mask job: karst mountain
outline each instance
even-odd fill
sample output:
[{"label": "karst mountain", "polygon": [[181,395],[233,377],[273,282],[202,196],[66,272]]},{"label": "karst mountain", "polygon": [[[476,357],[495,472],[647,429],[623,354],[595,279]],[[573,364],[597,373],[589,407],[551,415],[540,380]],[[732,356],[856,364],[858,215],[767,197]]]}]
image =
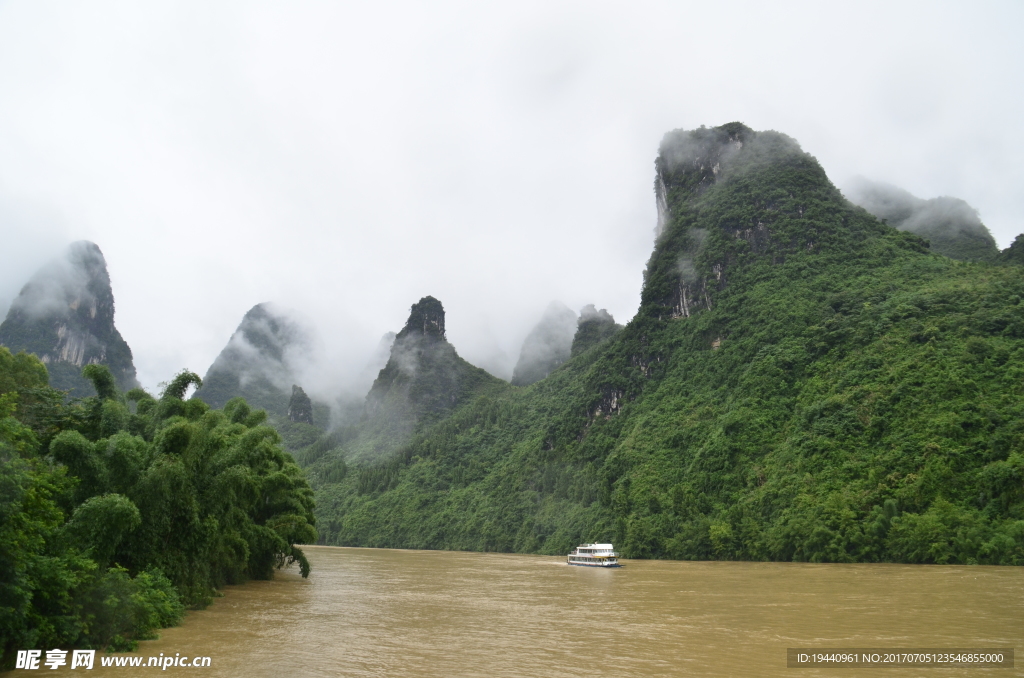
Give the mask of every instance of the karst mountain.
[{"label": "karst mountain", "polygon": [[80,375],[84,365],[101,364],[108,366],[122,391],[138,386],[131,350],[114,324],[114,298],[105,259],[99,247],[92,242],[80,241],[71,244],[63,255],[45,265],[30,279],[13,302],[0,328],[0,344],[16,353],[20,351],[36,354],[47,367],[51,386],[78,397],[96,394],[92,384]]},{"label": "karst mountain", "polygon": [[[304,459],[317,491],[318,525],[323,543],[361,546],[564,553],[579,542],[613,542],[629,557],[766,560],[1024,563],[1024,304],[1024,268],[1014,265],[1016,246],[984,261],[959,261],[937,253],[949,246],[886,222],[843,197],[817,161],[788,136],[735,124],[667,133],[655,161],[656,241],[645,271],[639,312],[622,328],[595,307],[584,310],[564,363],[564,337],[541,377],[526,387],[500,384],[450,399],[449,373],[417,382],[431,415],[403,436],[386,437],[363,428],[358,450],[343,441]],[[402,373],[398,351],[367,400],[372,405],[416,372]],[[988,231],[949,228],[942,232],[969,244]],[[423,341],[439,341],[440,335],[427,324]],[[397,392],[414,392],[409,380]]]}]

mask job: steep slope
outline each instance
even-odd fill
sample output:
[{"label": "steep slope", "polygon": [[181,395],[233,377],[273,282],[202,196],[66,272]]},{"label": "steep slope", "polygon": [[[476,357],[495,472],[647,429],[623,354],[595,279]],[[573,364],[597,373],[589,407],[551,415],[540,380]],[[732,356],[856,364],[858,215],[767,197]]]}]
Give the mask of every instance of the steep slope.
[{"label": "steep slope", "polygon": [[962,200],[950,197],[940,197],[927,200],[918,198],[904,190],[888,184],[861,179],[855,183],[848,196],[853,203],[863,207],[876,217],[899,229],[914,233],[928,239],[931,251],[956,259],[966,261],[991,261],[997,256],[998,251],[994,238],[981,221],[976,210]]},{"label": "steep slope", "polygon": [[301,354],[310,342],[307,331],[278,309],[266,302],[254,306],[247,312],[224,348],[207,371],[202,386],[194,395],[213,407],[221,407],[233,397],[245,397],[249,404],[277,414],[286,414],[292,385],[296,375],[290,359],[296,354]]},{"label": "steep slope", "polygon": [[[1024,268],[955,261],[931,254],[921,237],[889,227],[843,198],[816,161],[789,137],[734,124],[666,134],[656,162],[657,240],[645,274],[640,311],[618,334],[577,354],[552,374],[528,388],[495,392],[467,403],[373,464],[350,459],[346,474],[314,476],[322,540],[333,544],[563,553],[579,541],[614,541],[629,557],[993,563],[1024,563]],[[344,451],[323,457],[343,464]]]},{"label": "steep slope", "polygon": [[349,457],[355,459],[375,459],[407,442],[413,434],[448,416],[456,408],[483,392],[508,388],[505,383],[463,360],[446,338],[444,309],[440,301],[428,295],[412,306],[407,323],[394,339],[387,364],[379,373],[367,395],[364,413],[353,439],[347,446]]},{"label": "steep slope", "polygon": [[1000,252],[996,260],[1000,263],[1015,265],[1024,265],[1024,234],[1020,234],[1015,239],[1008,247]]},{"label": "steep slope", "polygon": [[313,351],[313,331],[291,316],[286,310],[269,303],[262,303],[250,308],[224,348],[209,368],[201,386],[193,396],[207,403],[212,408],[222,408],[231,398],[244,397],[250,406],[266,410],[273,424],[281,433],[290,449],[309,444],[326,428],[330,414],[326,404],[310,402],[311,416],[298,419],[290,415],[297,389],[310,401],[298,383],[302,380],[304,362]]},{"label": "steep slope", "polygon": [[74,396],[95,395],[91,382],[80,376],[83,365],[98,363],[107,365],[122,390],[138,387],[131,351],[114,324],[114,299],[104,257],[98,246],[88,241],[79,241],[70,245],[63,257],[50,263],[39,270],[23,288],[0,326],[0,343],[15,352],[24,351],[36,354],[48,368],[51,387],[67,391]]},{"label": "steep slope", "polygon": [[612,315],[605,309],[597,310],[594,305],[587,305],[581,311],[570,349],[570,355],[575,356],[595,346],[618,333],[622,329],[621,325],[616,324]]}]

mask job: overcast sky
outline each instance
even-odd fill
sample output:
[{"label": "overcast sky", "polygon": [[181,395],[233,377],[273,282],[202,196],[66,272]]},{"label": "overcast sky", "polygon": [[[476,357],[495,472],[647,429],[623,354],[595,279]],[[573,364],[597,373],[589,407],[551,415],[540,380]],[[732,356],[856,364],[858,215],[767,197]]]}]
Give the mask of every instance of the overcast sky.
[{"label": "overcast sky", "polygon": [[320,328],[335,378],[345,378],[385,331],[400,329],[413,302],[430,293],[445,303],[449,338],[465,358],[508,378],[526,333],[553,298],[577,309],[591,302],[625,322],[635,313],[654,228],[653,159],[665,131],[736,121],[793,135],[840,186],[855,174],[894,183],[923,198],[950,194],[974,205],[1002,248],[1024,229],[1024,39],[1024,2],[804,3],[566,2],[276,3],[0,2],[0,314],[37,266],[77,239],[93,240],[105,253],[113,283],[119,329],[133,350],[141,382],[151,389],[184,366],[203,374],[250,306],[268,300],[300,310]]}]

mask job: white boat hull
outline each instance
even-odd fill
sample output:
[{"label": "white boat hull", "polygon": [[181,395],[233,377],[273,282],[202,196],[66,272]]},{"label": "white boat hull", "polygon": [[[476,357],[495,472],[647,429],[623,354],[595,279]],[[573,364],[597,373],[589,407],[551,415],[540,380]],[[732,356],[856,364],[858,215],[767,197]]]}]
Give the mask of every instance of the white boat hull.
[{"label": "white boat hull", "polygon": [[621,567],[621,564],[617,562],[611,563],[597,563],[575,562],[568,562],[568,564],[574,566],[589,567],[608,568]]}]

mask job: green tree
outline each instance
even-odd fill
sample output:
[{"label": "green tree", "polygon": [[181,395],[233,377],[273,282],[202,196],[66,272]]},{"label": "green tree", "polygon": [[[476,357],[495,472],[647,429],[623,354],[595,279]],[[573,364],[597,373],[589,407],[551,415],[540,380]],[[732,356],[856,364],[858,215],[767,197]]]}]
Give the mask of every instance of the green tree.
[{"label": "green tree", "polygon": [[[106,366],[89,365],[82,374],[94,384],[97,396],[67,401],[47,393],[45,368],[34,357],[0,350],[0,431],[0,664],[10,666],[14,650],[42,646],[104,647],[122,651],[181,618],[185,605],[206,605],[216,587],[249,579],[272,577],[274,569],[297,561],[304,577],[310,565],[296,544],[315,541],[312,493],[301,471],[281,448],[278,433],[263,424],[267,416],[238,400],[223,411],[212,411],[201,400],[183,400],[189,386],[201,383],[197,375],[186,371],[175,376],[158,400],[137,388],[123,396]],[[37,398],[33,409],[19,412],[18,401],[23,392]]]}]

